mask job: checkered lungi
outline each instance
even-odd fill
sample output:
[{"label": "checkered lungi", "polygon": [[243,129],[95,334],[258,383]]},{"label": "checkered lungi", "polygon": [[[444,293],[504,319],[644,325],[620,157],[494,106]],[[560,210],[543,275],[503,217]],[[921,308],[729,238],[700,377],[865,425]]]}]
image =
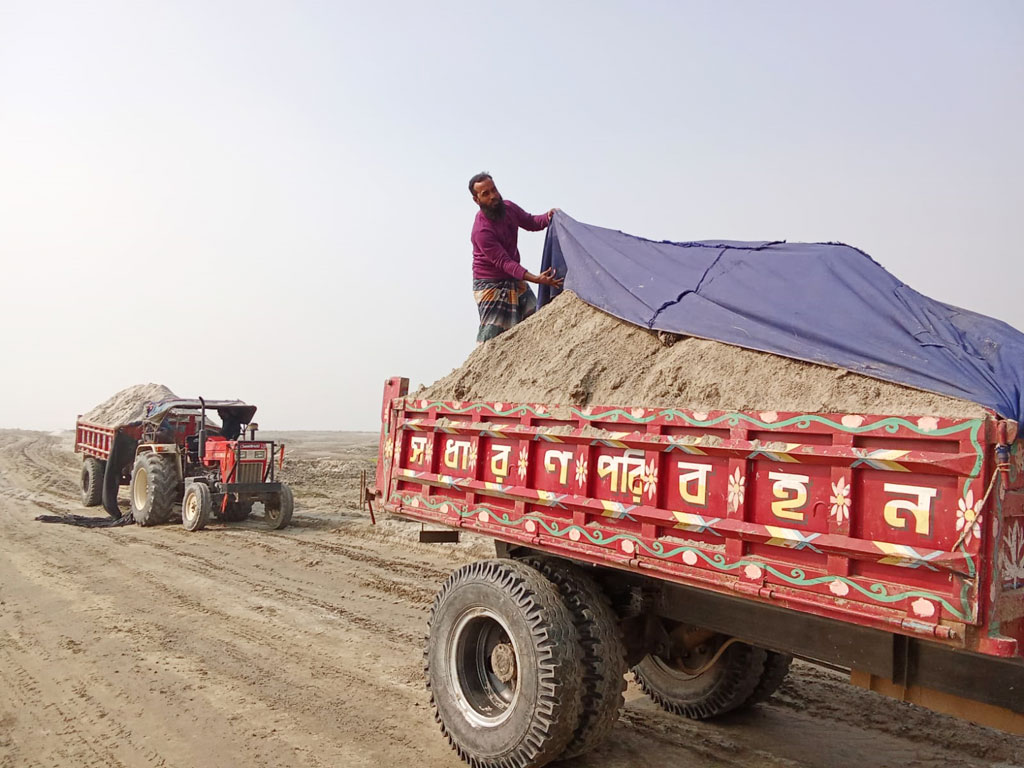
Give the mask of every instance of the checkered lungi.
[{"label": "checkered lungi", "polygon": [[475,280],[473,282],[474,298],[478,305],[480,322],[477,338],[478,343],[494,338],[536,312],[537,302],[536,296],[525,281],[507,280]]}]

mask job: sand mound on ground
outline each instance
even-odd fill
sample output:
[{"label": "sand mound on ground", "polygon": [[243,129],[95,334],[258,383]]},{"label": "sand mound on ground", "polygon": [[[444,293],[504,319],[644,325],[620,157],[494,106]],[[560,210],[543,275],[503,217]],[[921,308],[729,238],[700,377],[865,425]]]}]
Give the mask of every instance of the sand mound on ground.
[{"label": "sand mound on ground", "polygon": [[976,404],[898,385],[842,370],[692,337],[683,337],[670,347],[661,342],[655,332],[627,323],[588,305],[571,292],[565,292],[535,316],[476,349],[458,369],[417,393],[418,397],[445,400],[483,400],[558,404],[669,407],[730,410],[892,414],[968,417],[984,416],[984,409]]},{"label": "sand mound on ground", "polygon": [[139,420],[143,417],[145,404],[150,401],[157,401],[175,398],[178,396],[163,384],[140,384],[123,389],[92,409],[81,417],[84,422],[113,427]]}]

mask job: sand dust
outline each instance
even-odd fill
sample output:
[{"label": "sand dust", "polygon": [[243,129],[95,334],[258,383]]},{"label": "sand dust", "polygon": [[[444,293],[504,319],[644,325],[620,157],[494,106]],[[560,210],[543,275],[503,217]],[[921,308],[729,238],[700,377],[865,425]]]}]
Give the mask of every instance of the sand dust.
[{"label": "sand dust", "polygon": [[151,383],[136,385],[123,389],[92,409],[81,417],[83,421],[94,424],[113,427],[139,420],[144,416],[144,409],[147,402],[176,398],[178,396],[164,385]]},{"label": "sand dust", "polygon": [[987,413],[980,405],[882,381],[842,370],[692,337],[681,337],[668,347],[656,333],[620,320],[589,305],[567,291],[533,317],[500,336],[476,348],[461,367],[415,394],[419,397],[446,400],[482,400],[577,405],[600,405],[692,408],[696,410],[765,410],[807,412],[901,414],[918,416],[975,417]]}]

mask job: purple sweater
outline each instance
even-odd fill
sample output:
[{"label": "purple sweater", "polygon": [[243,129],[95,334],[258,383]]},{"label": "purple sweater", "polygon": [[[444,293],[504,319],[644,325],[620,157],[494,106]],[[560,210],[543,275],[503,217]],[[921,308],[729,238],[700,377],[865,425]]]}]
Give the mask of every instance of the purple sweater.
[{"label": "purple sweater", "polygon": [[485,216],[482,210],[477,213],[470,238],[473,246],[473,278],[485,280],[522,280],[527,271],[520,263],[520,256],[517,245],[519,228],[536,231],[546,228],[550,222],[548,215],[530,215],[511,201],[504,200],[505,214],[499,221],[492,221]]}]

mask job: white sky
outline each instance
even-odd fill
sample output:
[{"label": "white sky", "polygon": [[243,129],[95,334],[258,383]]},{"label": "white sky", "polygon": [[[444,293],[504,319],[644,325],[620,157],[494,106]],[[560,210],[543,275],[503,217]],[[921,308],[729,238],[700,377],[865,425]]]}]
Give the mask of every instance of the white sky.
[{"label": "white sky", "polygon": [[[503,194],[533,213],[557,206],[581,221],[657,239],[840,240],[859,247],[924,294],[1023,326],[1021,246],[1024,197],[1024,4],[1017,2],[437,2],[0,2],[0,427],[58,429],[126,385],[162,382],[183,396],[240,397],[260,406],[259,422],[268,429],[375,429],[383,382],[391,374],[429,382],[457,367],[474,346],[476,312],[471,295],[469,231],[476,210],[465,186],[473,172],[490,170]],[[544,234],[520,233],[524,265],[537,272]]]}]

